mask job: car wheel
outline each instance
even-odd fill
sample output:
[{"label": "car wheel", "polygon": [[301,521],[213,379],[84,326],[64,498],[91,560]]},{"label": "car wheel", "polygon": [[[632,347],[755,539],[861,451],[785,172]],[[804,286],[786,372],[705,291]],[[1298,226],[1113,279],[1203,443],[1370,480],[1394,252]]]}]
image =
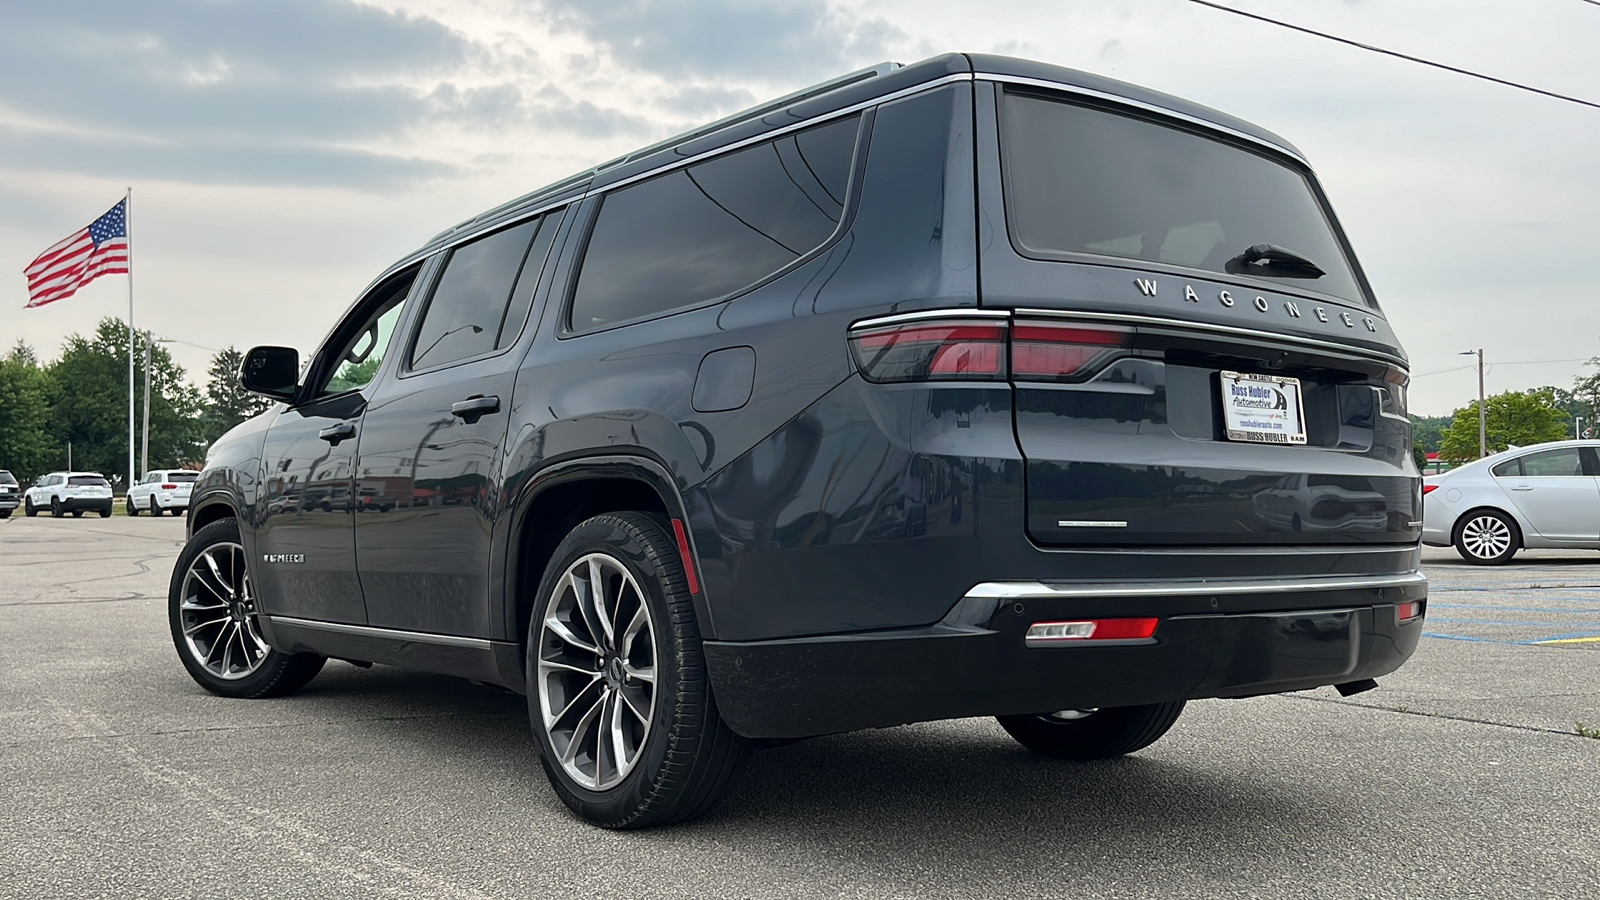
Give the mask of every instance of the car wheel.
[{"label": "car wheel", "polygon": [[748,742],[731,732],[720,718],[711,693],[694,608],[676,545],[659,516],[627,511],[590,518],[573,529],[555,551],[538,590],[529,625],[526,668],[530,717],[543,768],[560,798],[580,817],[604,827],[634,829],[687,820],[708,813],[723,798],[748,752]]},{"label": "car wheel", "polygon": [[103,518],[109,518],[112,514],[112,510],[110,506],[100,508],[99,512],[99,516]]},{"label": "car wheel", "polygon": [[83,514],[83,510],[80,509],[71,511],[71,515],[76,518],[81,518]]},{"label": "car wheel", "polygon": [[35,517],[38,512],[37,508],[33,505],[31,498],[25,498],[24,503],[24,512],[26,517]]},{"label": "car wheel", "polygon": [[137,517],[140,513],[140,511],[136,504],[130,498],[125,500],[125,511],[128,516],[133,517]]},{"label": "car wheel", "polygon": [[1463,559],[1470,563],[1480,565],[1495,565],[1507,563],[1515,554],[1521,545],[1520,532],[1515,522],[1504,513],[1490,509],[1481,509],[1470,512],[1460,520],[1456,527],[1453,544]]},{"label": "car wheel", "polygon": [[1029,750],[1044,755],[1070,759],[1087,760],[1119,756],[1139,750],[1153,743],[1167,732],[1184,709],[1185,701],[1171,703],[1087,710],[1065,710],[1048,714],[1005,716],[997,717],[998,722],[1012,737]]},{"label": "car wheel", "polygon": [[270,647],[261,637],[256,599],[236,518],[215,521],[196,532],[180,555],[169,586],[169,622],[174,643],[183,665],[196,682],[213,693],[229,697],[256,698],[289,694],[306,685],[322,669],[326,658],[313,654],[287,654]]},{"label": "car wheel", "polygon": [[161,509],[158,504],[156,498],[152,495],[149,500],[149,511],[153,517],[159,517],[161,514]]},{"label": "car wheel", "polygon": [[60,502],[59,498],[52,497],[50,501],[50,507],[51,515],[56,518],[64,517],[65,512]]},{"label": "car wheel", "polygon": [[11,515],[13,510],[9,509],[0,510],[0,519],[6,519]]}]

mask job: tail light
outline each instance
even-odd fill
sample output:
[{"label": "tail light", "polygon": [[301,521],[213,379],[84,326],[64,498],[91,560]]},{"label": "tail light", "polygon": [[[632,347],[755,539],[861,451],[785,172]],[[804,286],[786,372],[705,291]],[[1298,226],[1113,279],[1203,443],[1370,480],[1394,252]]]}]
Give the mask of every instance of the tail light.
[{"label": "tail light", "polygon": [[971,318],[955,316],[852,330],[849,337],[850,350],[865,380],[877,383],[949,380],[1077,380],[1088,376],[1132,341],[1133,330],[1108,327]]},{"label": "tail light", "polygon": [[1029,627],[1025,635],[1025,645],[1032,647],[1056,645],[1069,642],[1115,640],[1142,640],[1151,638],[1159,620],[1154,617],[1124,618],[1120,617],[1071,621],[1036,622]]},{"label": "tail light", "polygon": [[172,490],[177,488],[177,484],[163,484],[159,487],[164,490]]},{"label": "tail light", "polygon": [[1422,491],[1423,495],[1426,495],[1439,487],[1439,485],[1435,484],[1424,483],[1422,486]]},{"label": "tail light", "polygon": [[1406,624],[1418,619],[1423,615],[1424,605],[1422,601],[1405,601],[1396,606],[1397,617],[1399,624]]}]

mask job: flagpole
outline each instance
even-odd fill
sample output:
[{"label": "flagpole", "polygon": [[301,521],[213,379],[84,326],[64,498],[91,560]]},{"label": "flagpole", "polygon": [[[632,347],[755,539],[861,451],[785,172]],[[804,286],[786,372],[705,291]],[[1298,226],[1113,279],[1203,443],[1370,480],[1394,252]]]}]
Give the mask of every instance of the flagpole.
[{"label": "flagpole", "polygon": [[129,306],[128,331],[128,477],[125,487],[125,491],[131,488],[136,476],[134,467],[135,439],[134,394],[134,323],[133,252],[131,202],[131,185],[125,193],[125,230],[128,249],[128,302]]}]

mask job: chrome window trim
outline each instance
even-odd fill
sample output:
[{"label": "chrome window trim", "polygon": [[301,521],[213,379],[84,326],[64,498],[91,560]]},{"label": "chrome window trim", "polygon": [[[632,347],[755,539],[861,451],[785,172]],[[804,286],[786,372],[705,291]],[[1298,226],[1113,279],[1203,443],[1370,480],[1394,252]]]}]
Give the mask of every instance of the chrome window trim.
[{"label": "chrome window trim", "polygon": [[491,650],[492,642],[486,639],[449,635],[434,634],[304,619],[293,617],[265,616],[272,625],[286,625],[321,631],[399,641],[405,641],[482,650]]},{"label": "chrome window trim", "polygon": [[1309,592],[1425,586],[1429,580],[1422,571],[1390,575],[1351,577],[1251,580],[1144,582],[1122,583],[1083,583],[1057,586],[1038,582],[985,582],[974,586],[964,596],[969,599],[1085,599],[1089,598],[1233,595]]},{"label": "chrome window trim", "polygon": [[975,79],[1060,91],[1157,114],[1178,120],[1264,147],[1289,157],[1309,168],[1310,164],[1301,154],[1290,148],[1230,127],[1225,125],[1168,108],[1123,96],[1065,83],[1027,77],[988,73],[976,73]]},{"label": "chrome window trim", "polygon": [[967,307],[927,310],[873,317],[856,321],[849,326],[851,330],[867,329],[929,319],[970,318],[1009,318],[1012,314],[1007,310],[983,309]]}]

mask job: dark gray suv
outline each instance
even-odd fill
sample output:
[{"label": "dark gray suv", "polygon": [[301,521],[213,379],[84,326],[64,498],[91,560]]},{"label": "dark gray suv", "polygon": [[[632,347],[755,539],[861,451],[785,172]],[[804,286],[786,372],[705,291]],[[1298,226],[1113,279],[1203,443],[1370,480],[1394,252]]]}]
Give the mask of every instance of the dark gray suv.
[{"label": "dark gray suv", "polygon": [[296,350],[261,346],[246,356],[241,382],[280,403],[215,444],[190,502],[190,538],[171,579],[170,623],[181,661],[206,689],[241,698],[287,693],[307,684],[328,657],[449,673],[525,693],[542,763],[560,797],[583,818],[610,827],[639,827],[694,818],[716,805],[752,744],[947,717],[993,716],[1026,747],[1055,757],[1094,758],[1133,752],[1162,736],[1190,699],[1247,696],[1333,685],[1355,693],[1408,659],[1421,632],[1427,582],[1419,572],[1420,491],[1405,408],[1408,363],[1305,159],[1290,143],[1256,126],[1170,96],[1063,68],[991,56],[955,54],[852,74],[636,152],[495,208],[444,232],[379,275],[303,367]]}]

